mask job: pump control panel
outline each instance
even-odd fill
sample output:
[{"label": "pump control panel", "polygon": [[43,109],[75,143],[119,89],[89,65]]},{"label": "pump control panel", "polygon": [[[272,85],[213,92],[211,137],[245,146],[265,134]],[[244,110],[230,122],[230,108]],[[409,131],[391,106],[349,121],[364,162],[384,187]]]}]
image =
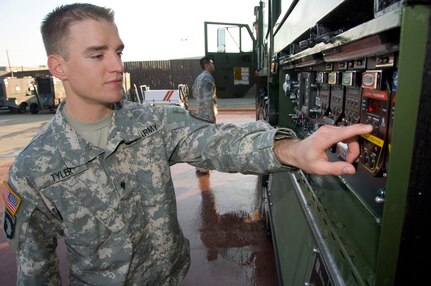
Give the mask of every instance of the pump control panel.
[{"label": "pump control panel", "polygon": [[382,71],[365,71],[362,76],[362,93],[361,116],[360,123],[369,124],[373,126],[373,130],[371,133],[361,136],[360,144],[362,153],[361,152],[360,161],[363,165],[372,175],[376,176],[385,174],[384,166],[387,146],[389,120],[388,109],[389,109],[390,97],[389,92],[386,90],[377,89],[381,86]]},{"label": "pump control panel", "polygon": [[[262,178],[261,188],[267,199],[268,220],[279,265],[280,285],[419,285],[429,278],[427,245],[430,238],[424,232],[424,226],[430,221],[429,210],[431,196],[426,195],[431,183],[430,169],[431,153],[427,143],[431,141],[430,123],[431,57],[431,4],[429,0],[408,1],[400,0],[280,1],[262,0],[256,11],[257,59],[266,58],[259,66],[256,84],[257,90],[267,90],[267,96],[274,101],[277,111],[277,126],[293,129],[299,138],[307,138],[324,126],[340,131],[358,123],[373,125],[372,131],[349,144],[338,142],[327,147],[325,157],[332,162],[346,160],[351,151],[359,151],[358,158],[353,163],[357,172],[338,176],[316,175],[302,170],[273,174]],[[270,59],[279,59],[277,72],[270,71]]]}]

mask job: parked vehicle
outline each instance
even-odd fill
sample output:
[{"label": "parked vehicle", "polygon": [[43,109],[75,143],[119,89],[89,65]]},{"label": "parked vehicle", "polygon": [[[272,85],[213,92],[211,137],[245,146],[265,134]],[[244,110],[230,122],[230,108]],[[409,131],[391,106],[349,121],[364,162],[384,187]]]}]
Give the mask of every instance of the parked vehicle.
[{"label": "parked vehicle", "polygon": [[[323,125],[346,126],[357,123],[374,125],[372,133],[359,137],[360,155],[355,176],[314,176],[301,171],[289,172],[260,177],[260,188],[264,197],[263,214],[267,220],[276,253],[280,285],[421,285],[428,281],[429,239],[428,224],[430,220],[431,151],[427,144],[431,141],[430,116],[431,10],[430,1],[334,0],[329,1],[313,0],[265,0],[255,8],[257,107],[257,118],[266,120],[275,126],[292,128],[301,139],[307,137]],[[343,160],[348,152],[345,144],[340,142],[328,150],[327,155],[332,161]]]},{"label": "parked vehicle", "polygon": [[15,77],[8,77],[6,78],[0,78],[0,107],[8,108],[11,111],[17,111],[21,113],[24,113],[34,97],[32,94],[34,78],[30,77],[17,78]]},{"label": "parked vehicle", "polygon": [[51,111],[55,110],[60,102],[65,99],[65,94],[63,85],[61,81],[52,76],[40,76],[36,77],[24,77],[20,78],[14,77],[9,77],[0,79],[0,107],[5,107],[12,111],[17,111],[24,114],[28,109],[32,114],[36,114],[40,111]]}]

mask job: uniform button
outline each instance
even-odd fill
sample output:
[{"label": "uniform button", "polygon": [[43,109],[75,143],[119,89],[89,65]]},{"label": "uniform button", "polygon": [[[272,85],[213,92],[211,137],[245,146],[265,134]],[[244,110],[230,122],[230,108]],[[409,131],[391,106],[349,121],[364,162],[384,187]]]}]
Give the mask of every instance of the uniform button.
[{"label": "uniform button", "polygon": [[121,188],[125,189],[126,184],[123,180],[120,184]]}]

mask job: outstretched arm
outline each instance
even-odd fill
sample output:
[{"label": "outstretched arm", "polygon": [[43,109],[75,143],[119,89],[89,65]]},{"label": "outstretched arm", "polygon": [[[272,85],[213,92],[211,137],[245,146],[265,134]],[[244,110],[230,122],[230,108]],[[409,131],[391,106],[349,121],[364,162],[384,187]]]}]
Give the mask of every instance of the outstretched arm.
[{"label": "outstretched arm", "polygon": [[[297,167],[309,173],[320,175],[337,175],[354,174],[356,171],[352,164],[359,155],[360,151],[357,136],[372,132],[372,125],[356,124],[348,127],[324,126],[320,127],[317,131],[310,136],[302,140],[296,139],[275,140],[274,151],[276,157],[281,163]],[[345,142],[348,146],[348,153],[345,161],[329,162],[326,152],[329,148],[339,142]]]}]

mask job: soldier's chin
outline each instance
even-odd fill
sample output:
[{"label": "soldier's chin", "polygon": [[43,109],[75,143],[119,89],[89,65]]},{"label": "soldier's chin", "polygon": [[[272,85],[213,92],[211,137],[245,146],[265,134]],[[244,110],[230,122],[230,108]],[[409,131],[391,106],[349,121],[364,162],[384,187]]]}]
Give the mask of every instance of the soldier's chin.
[{"label": "soldier's chin", "polygon": [[120,101],[123,97],[122,93],[118,92],[120,93],[112,93],[108,95],[107,94],[104,98],[104,101],[107,103],[114,103]]},{"label": "soldier's chin", "polygon": [[119,90],[114,90],[112,91],[112,95],[118,98],[121,98],[123,95],[123,91],[122,93],[121,89],[117,89]]}]

